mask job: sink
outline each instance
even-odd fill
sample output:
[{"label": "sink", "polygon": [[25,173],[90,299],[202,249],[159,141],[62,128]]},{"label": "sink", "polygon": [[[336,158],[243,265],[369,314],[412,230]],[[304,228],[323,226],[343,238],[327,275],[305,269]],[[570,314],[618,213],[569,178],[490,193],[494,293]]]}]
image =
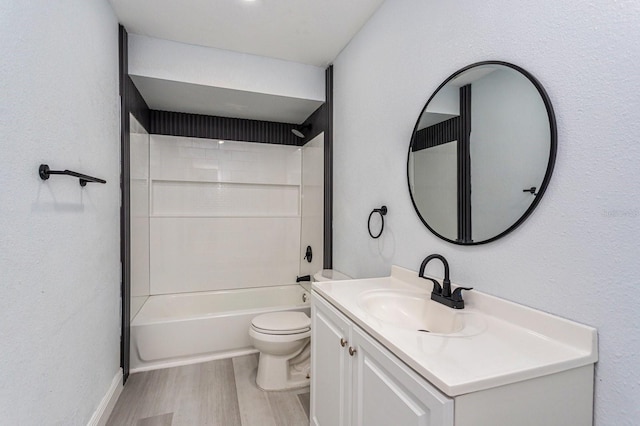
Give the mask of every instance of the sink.
[{"label": "sink", "polygon": [[470,318],[473,314],[447,307],[430,299],[430,293],[395,290],[373,290],[360,293],[358,297],[358,304],[364,311],[380,321],[394,326],[413,331],[439,335],[449,335],[463,332],[467,325],[471,324]]},{"label": "sink", "polygon": [[[335,324],[317,322],[314,333],[323,333],[322,327],[328,326],[341,337],[351,336],[353,349],[366,344],[364,337],[368,335],[384,346],[400,360],[450,397],[491,389],[512,389],[507,387],[534,378],[537,386],[548,378],[554,387],[564,379],[584,381],[582,386],[589,394],[594,362],[598,361],[598,335],[595,329],[490,295],[474,290],[464,294],[465,309],[453,309],[431,300],[431,285],[416,272],[393,265],[389,276],[329,282],[313,282],[315,308],[320,312],[320,303],[333,312],[333,308],[341,313],[339,327]],[[360,330],[363,334],[353,335],[353,330]],[[363,347],[360,355],[368,351]]]}]

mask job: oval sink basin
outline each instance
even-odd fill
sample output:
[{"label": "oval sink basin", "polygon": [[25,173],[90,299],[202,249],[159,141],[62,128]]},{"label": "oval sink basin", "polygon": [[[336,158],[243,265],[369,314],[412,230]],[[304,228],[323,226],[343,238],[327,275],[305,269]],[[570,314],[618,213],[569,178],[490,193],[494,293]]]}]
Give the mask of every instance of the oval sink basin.
[{"label": "oval sink basin", "polygon": [[469,313],[460,310],[456,310],[430,300],[430,294],[407,291],[393,290],[373,290],[359,294],[358,303],[363,310],[378,320],[395,326],[410,330],[443,335],[458,333],[462,331],[465,327]]}]

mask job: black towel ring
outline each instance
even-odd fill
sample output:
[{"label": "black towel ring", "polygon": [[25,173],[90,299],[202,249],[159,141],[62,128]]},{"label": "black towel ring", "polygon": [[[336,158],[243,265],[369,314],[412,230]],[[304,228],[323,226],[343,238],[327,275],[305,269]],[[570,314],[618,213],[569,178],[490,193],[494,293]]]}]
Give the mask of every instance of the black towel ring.
[{"label": "black towel ring", "polygon": [[[387,213],[387,207],[383,205],[381,208],[377,209],[373,209],[369,216],[368,221],[368,231],[371,237],[375,239],[379,238],[381,235],[384,229],[384,217]],[[382,225],[380,230],[378,234],[374,236],[371,230],[370,224],[371,218],[374,213],[379,213],[382,221]]]}]

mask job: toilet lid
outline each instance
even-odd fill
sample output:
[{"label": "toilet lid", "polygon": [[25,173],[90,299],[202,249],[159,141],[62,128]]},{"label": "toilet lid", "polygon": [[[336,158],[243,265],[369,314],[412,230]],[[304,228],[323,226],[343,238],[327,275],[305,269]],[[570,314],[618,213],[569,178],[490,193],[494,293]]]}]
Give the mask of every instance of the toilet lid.
[{"label": "toilet lid", "polygon": [[311,321],[307,315],[301,312],[275,312],[256,316],[252,321],[252,326],[260,331],[269,334],[290,334],[306,332],[310,329]]}]

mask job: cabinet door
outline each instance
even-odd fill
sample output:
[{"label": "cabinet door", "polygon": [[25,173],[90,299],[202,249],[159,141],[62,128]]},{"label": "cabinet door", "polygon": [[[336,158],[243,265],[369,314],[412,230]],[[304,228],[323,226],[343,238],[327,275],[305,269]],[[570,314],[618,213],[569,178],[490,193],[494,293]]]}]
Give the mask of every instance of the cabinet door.
[{"label": "cabinet door", "polygon": [[311,344],[312,348],[311,361],[311,424],[319,426],[345,426],[349,424],[351,406],[350,399],[351,390],[350,383],[350,361],[347,350],[350,337],[350,326],[346,318],[325,302],[317,295],[313,295],[312,300],[312,335]]},{"label": "cabinet door", "polygon": [[453,400],[442,393],[420,376],[411,370],[387,350],[355,326],[352,331],[352,344],[356,349],[353,358],[353,424],[361,426],[387,426],[391,425],[414,426],[453,426]]}]

